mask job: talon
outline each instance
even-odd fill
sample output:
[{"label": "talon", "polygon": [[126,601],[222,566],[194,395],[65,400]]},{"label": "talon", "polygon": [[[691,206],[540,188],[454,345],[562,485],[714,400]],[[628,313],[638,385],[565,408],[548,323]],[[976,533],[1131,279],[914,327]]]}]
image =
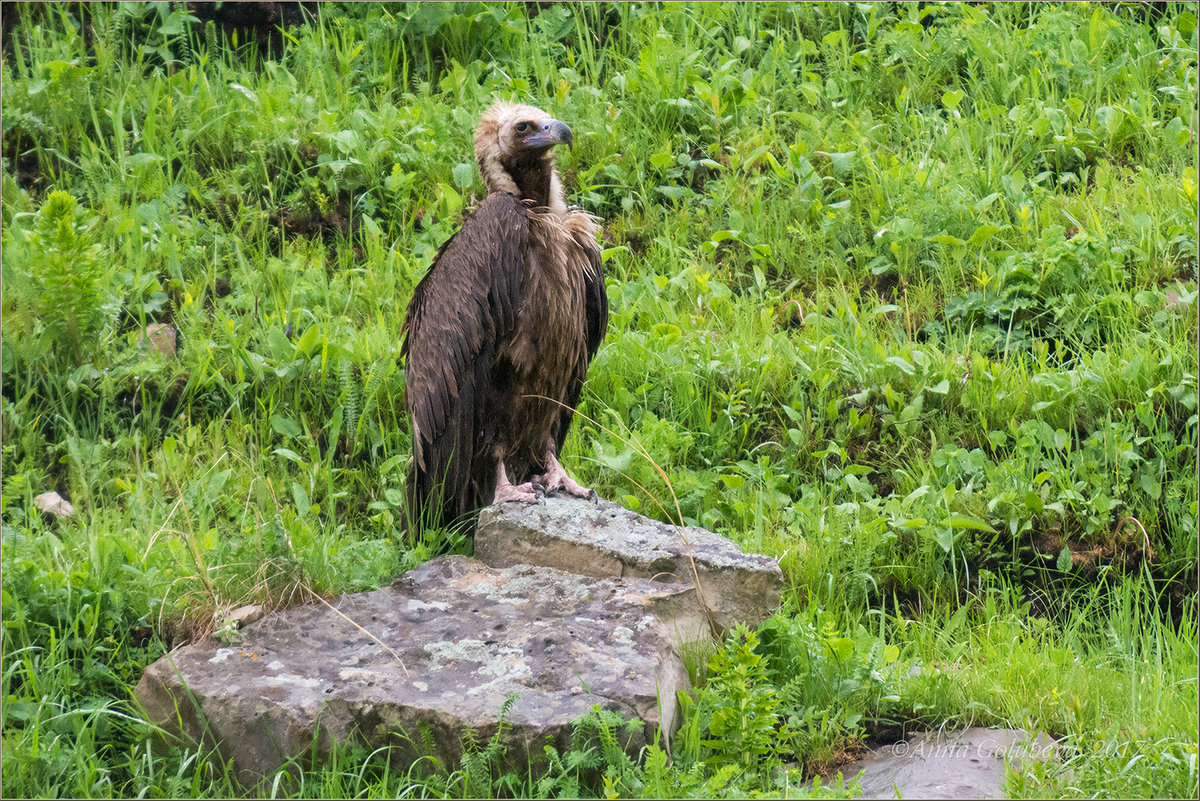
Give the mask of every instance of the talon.
[{"label": "talon", "polygon": [[540,500],[548,493],[548,488],[535,480],[530,482],[535,494]]},{"label": "talon", "polygon": [[558,462],[552,450],[546,453],[546,472],[534,479],[548,486],[547,495],[554,495],[561,492],[567,495],[583,498],[590,498],[596,496],[595,503],[599,500],[593,490],[582,487],[571,478]]},{"label": "talon", "polygon": [[598,506],[600,498],[596,490],[591,488],[589,495],[589,500],[594,504],[592,505]]}]

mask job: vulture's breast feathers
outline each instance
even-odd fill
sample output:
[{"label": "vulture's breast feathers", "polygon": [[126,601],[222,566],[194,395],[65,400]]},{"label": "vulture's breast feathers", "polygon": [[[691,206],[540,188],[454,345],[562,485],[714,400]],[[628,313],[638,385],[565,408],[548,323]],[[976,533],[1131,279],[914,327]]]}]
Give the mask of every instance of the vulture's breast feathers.
[{"label": "vulture's breast feathers", "polygon": [[593,253],[596,249],[596,224],[589,214],[574,210],[562,215],[543,209],[527,208],[528,236],[525,250],[518,320],[508,353],[518,368],[529,370],[540,369],[549,383],[564,378],[578,359],[587,360],[586,293],[588,285],[599,277],[593,264]]}]

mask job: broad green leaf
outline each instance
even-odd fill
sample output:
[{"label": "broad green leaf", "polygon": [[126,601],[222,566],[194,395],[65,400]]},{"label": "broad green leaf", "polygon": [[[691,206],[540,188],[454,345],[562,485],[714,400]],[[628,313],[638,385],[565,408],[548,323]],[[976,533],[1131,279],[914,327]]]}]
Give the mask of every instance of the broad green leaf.
[{"label": "broad green leaf", "polygon": [[649,159],[651,166],[652,166],[658,169],[666,169],[674,164],[674,159],[672,155],[660,152],[651,155]]},{"label": "broad green leaf", "polygon": [[845,637],[826,638],[825,643],[832,655],[839,660],[845,660],[850,658],[854,652],[854,640]]},{"label": "broad green leaf", "polygon": [[1069,548],[1064,546],[1057,559],[1057,569],[1061,572],[1066,572],[1070,570],[1073,565],[1073,561],[1072,554]]},{"label": "broad green leaf", "polygon": [[949,518],[949,523],[952,528],[957,529],[969,529],[995,533],[995,529],[986,522],[977,518],[962,514],[952,513]]},{"label": "broad green leaf", "polygon": [[928,241],[938,244],[958,246],[965,246],[967,242],[955,236],[945,233],[941,233],[927,238]]},{"label": "broad green leaf", "polygon": [[452,178],[455,186],[460,189],[467,189],[473,185],[475,177],[475,168],[473,164],[469,162],[461,162],[454,167],[452,171]]},{"label": "broad green leaf", "polygon": [[840,28],[832,31],[826,34],[822,37],[822,44],[833,46],[841,46],[846,37],[846,31]]},{"label": "broad green leaf", "polygon": [[276,448],[272,454],[281,456],[301,465],[305,464],[305,460],[292,450],[285,448]]},{"label": "broad green leaf", "polygon": [[850,151],[848,152],[837,152],[829,154],[831,164],[835,172],[840,175],[847,173],[853,168],[853,160],[857,151]]},{"label": "broad green leaf", "polygon": [[936,530],[935,537],[937,543],[947,555],[952,550],[954,537],[953,528],[939,528]]},{"label": "broad green leaf", "polygon": [[152,153],[147,153],[143,152],[134,154],[128,158],[127,162],[134,167],[140,167],[162,163],[166,160],[163,156]]},{"label": "broad green leaf", "polygon": [[969,239],[968,244],[972,246],[979,247],[1001,230],[999,227],[988,223],[984,223],[978,227]]},{"label": "broad green leaf", "polygon": [[298,517],[302,518],[307,516],[310,510],[310,501],[308,496],[304,489],[297,482],[292,482],[292,493],[295,503]]},{"label": "broad green leaf", "polygon": [[985,210],[1002,195],[998,192],[994,192],[980,199],[974,206],[975,211],[982,212]]},{"label": "broad green leaf", "polygon": [[1197,25],[1197,16],[1190,10],[1184,10],[1176,20],[1176,28],[1183,37],[1187,38],[1191,36]]},{"label": "broad green leaf", "polygon": [[1089,23],[1088,34],[1088,51],[1094,57],[1098,54],[1108,38],[1108,29],[1109,25],[1106,12],[1100,5],[1096,5]]},{"label": "broad green leaf", "polygon": [[963,604],[956,610],[947,623],[943,633],[947,640],[951,642],[954,640],[949,639],[957,630],[963,626],[967,619],[968,614],[972,608],[972,604]]},{"label": "broad green leaf", "polygon": [[232,474],[232,469],[225,469],[212,475],[206,489],[206,494],[215,500]]},{"label": "broad green leaf", "polygon": [[658,337],[664,340],[665,344],[669,344],[679,339],[681,335],[681,330],[678,326],[668,323],[657,323],[652,328],[652,332]]},{"label": "broad green leaf", "polygon": [[463,204],[462,196],[452,187],[445,183],[439,183],[439,196],[444,207],[446,215],[452,217],[456,216],[461,209]]},{"label": "broad green leaf", "polygon": [[378,469],[377,473],[380,477],[384,476],[408,458],[406,454],[396,454],[382,463]]},{"label": "broad green leaf", "polygon": [[598,462],[613,470],[623,473],[628,470],[634,456],[632,449],[626,448],[619,454],[612,455],[602,454],[597,454],[596,458]]},{"label": "broad green leaf", "polygon": [[1140,476],[1139,483],[1144,492],[1153,500],[1157,502],[1161,498],[1163,487],[1161,481],[1149,473],[1143,472]]},{"label": "broad green leaf", "polygon": [[367,233],[371,239],[376,240],[382,235],[382,228],[376,220],[367,214],[362,214],[359,218]]},{"label": "broad green leaf", "polygon": [[307,356],[313,355],[322,337],[320,326],[316,325],[310,325],[301,336],[296,344],[297,350]]},{"label": "broad green leaf", "polygon": [[272,429],[283,436],[292,437],[299,437],[302,433],[300,426],[294,421],[275,413],[271,418],[271,423]]}]

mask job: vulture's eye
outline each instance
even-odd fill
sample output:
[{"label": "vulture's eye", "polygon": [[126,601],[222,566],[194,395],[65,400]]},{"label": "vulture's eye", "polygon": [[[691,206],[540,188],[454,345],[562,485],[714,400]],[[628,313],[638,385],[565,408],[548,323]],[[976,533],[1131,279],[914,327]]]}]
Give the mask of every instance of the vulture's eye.
[{"label": "vulture's eye", "polygon": [[527,122],[520,122],[515,125],[515,131],[520,134],[525,134],[529,129],[531,125]]}]

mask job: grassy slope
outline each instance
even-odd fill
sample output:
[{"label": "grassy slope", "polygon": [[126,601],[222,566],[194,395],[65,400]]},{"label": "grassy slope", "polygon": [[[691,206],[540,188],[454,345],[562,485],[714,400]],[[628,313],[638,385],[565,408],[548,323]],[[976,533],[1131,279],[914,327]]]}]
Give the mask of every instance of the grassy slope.
[{"label": "grassy slope", "polygon": [[[573,125],[577,146],[560,158],[572,199],[603,217],[612,317],[565,459],[582,482],[651,515],[700,523],[779,558],[789,580],[788,603],[751,651],[733,641],[712,665],[670,767],[654,752],[641,767],[592,751],[614,789],[633,794],[775,793],[815,770],[833,765],[861,739],[907,726],[1015,724],[1064,736],[1070,772],[1040,771],[1013,785],[1026,794],[1196,795],[1197,335],[1196,30],[1194,8],[1169,6],[1158,16],[1103,5],[553,6],[529,20],[523,7],[325,7],[317,23],[290,31],[279,58],[267,58],[167,9],[130,4],[111,10],[48,6],[5,21],[3,227],[3,514],[4,782],[7,795],[220,795],[235,791],[211,753],[155,750],[129,702],[129,689],[168,639],[222,626],[222,611],[251,600],[273,606],[376,585],[452,544],[436,533],[405,543],[394,529],[409,444],[396,335],[412,287],[481,187],[469,159],[477,113],[496,95],[530,99]],[[484,759],[440,778],[394,773],[350,752],[337,766],[280,786],[286,793],[583,793],[569,758],[535,784],[492,784]],[[137,333],[154,320],[179,329],[179,359],[147,355]],[[70,495],[78,515],[48,524],[33,511],[32,496],[55,487]],[[753,715],[721,713],[729,698],[742,698]]]}]

